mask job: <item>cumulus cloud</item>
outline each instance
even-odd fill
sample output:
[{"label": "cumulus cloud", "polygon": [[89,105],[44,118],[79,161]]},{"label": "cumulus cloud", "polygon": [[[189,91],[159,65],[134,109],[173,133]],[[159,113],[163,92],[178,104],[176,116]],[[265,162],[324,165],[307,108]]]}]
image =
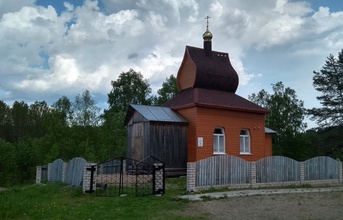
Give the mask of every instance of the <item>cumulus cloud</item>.
[{"label": "cumulus cloud", "polygon": [[[7,101],[26,99],[36,100],[40,98],[51,103],[63,95],[73,96],[87,89],[105,100],[112,80],[116,80],[120,73],[131,68],[141,72],[150,82],[155,93],[163,81],[172,74],[176,75],[183,56],[185,45],[202,47],[202,35],[206,27],[205,15],[211,16],[210,29],[213,34],[213,50],[229,52],[231,61],[240,77],[240,91],[244,94],[254,88],[270,87],[271,78],[280,81],[290,80],[293,75],[310,84],[311,75],[301,75],[298,71],[312,71],[310,67],[315,59],[318,63],[313,69],[319,68],[330,53],[336,54],[339,49],[343,47],[343,12],[331,12],[328,7],[313,8],[308,1],[272,0],[263,0],[257,4],[255,0],[213,0],[200,2],[193,0],[163,0],[158,2],[145,0],[127,1],[112,0],[86,1],[79,7],[65,0],[63,12],[52,6],[44,7],[35,5],[35,0],[0,1],[0,99]],[[295,62],[299,60],[298,66],[292,67],[293,73],[285,72],[289,62]],[[301,83],[292,83],[296,86]]]}]

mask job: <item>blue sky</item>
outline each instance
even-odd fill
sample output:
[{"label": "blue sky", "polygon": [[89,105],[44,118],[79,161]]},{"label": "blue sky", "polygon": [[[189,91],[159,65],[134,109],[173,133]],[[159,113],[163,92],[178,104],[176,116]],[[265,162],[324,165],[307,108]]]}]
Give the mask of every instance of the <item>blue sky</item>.
[{"label": "blue sky", "polygon": [[[165,0],[157,1],[135,0],[130,1],[114,0],[83,1],[79,0],[14,0],[0,2],[0,99],[11,105],[15,100],[30,103],[37,101],[46,101],[51,104],[64,95],[73,100],[76,95],[88,89],[102,108],[107,108],[107,95],[111,89],[110,81],[117,79],[120,73],[131,68],[142,73],[149,81],[154,93],[161,87],[163,81],[172,74],[176,75],[181,62],[186,44],[201,48],[203,43],[202,35],[206,28],[205,16],[210,15],[210,30],[213,34],[213,50],[229,53],[230,59],[240,78],[237,94],[246,97],[263,89],[271,92],[271,84],[282,81],[286,87],[294,89],[307,108],[320,106],[315,96],[319,95],[312,86],[313,69],[319,72],[329,54],[337,55],[343,47],[343,3],[339,0],[309,0],[305,1],[295,0],[210,0],[206,1],[186,0]],[[315,126],[313,122],[309,122],[311,128]]]}]

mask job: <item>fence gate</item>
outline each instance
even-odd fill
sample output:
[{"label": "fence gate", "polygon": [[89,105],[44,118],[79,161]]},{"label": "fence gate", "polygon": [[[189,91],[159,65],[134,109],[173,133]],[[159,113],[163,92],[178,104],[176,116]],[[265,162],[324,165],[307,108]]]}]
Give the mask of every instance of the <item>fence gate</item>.
[{"label": "fence gate", "polygon": [[120,157],[112,160],[101,163],[96,166],[96,171],[94,171],[92,180],[94,181],[92,185],[97,186],[94,190],[97,196],[122,196],[133,195],[137,196],[148,195],[161,195],[165,193],[165,180],[164,178],[165,174],[164,163],[151,156],[141,161],[138,161],[133,159]]}]

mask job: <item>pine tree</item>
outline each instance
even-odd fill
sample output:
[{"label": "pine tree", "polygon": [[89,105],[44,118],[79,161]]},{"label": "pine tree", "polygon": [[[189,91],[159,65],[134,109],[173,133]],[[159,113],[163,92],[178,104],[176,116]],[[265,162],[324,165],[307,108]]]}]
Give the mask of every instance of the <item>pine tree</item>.
[{"label": "pine tree", "polygon": [[320,102],[322,106],[321,108],[313,108],[308,111],[310,115],[312,115],[311,119],[316,120],[317,124],[321,127],[336,126],[343,125],[343,50],[338,54],[338,58],[336,58],[331,54],[330,54],[320,72],[314,71],[313,84],[316,90],[323,94],[317,97]]}]

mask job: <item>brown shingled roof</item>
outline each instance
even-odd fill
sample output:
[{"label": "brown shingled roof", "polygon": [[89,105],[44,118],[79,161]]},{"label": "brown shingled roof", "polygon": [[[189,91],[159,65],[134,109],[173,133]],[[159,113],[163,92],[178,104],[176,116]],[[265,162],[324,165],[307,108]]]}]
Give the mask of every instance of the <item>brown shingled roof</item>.
[{"label": "brown shingled roof", "polygon": [[229,57],[228,53],[224,53],[215,51],[211,51],[207,56],[204,49],[188,46],[186,46],[186,51],[196,67],[196,76],[193,88],[202,88],[216,90],[225,91],[235,93],[237,89],[239,80],[236,72],[232,66]]},{"label": "brown shingled roof", "polygon": [[266,114],[270,113],[270,111],[266,109],[261,107],[254,103],[242,97],[235,94],[236,93],[222,91],[199,88],[194,89],[190,88],[182,91],[177,95],[162,105],[168,107],[174,110],[195,106],[201,106],[215,108],[235,110],[242,111],[253,112],[257,113]]}]

